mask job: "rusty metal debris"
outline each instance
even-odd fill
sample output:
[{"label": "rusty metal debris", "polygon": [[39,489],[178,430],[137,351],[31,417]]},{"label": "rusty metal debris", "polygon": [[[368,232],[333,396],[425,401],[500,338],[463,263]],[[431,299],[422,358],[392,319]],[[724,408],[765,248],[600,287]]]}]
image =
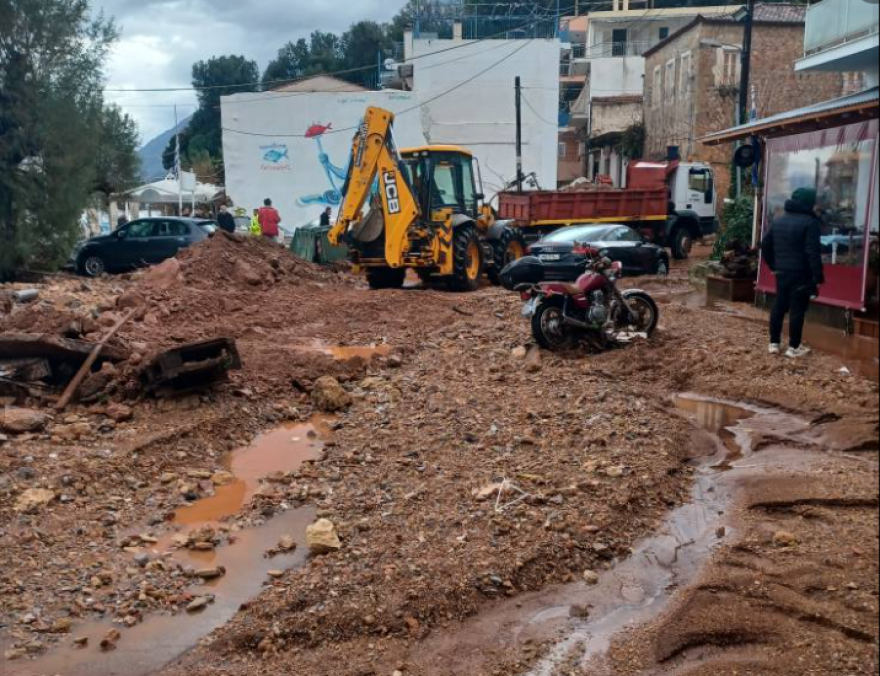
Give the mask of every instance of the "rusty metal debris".
[{"label": "rusty metal debris", "polygon": [[230,370],[240,370],[242,364],[235,340],[231,338],[222,338],[214,340],[186,345],[162,353],[155,357],[141,373],[141,379],[146,391],[157,396],[167,396],[201,389],[226,379]]}]

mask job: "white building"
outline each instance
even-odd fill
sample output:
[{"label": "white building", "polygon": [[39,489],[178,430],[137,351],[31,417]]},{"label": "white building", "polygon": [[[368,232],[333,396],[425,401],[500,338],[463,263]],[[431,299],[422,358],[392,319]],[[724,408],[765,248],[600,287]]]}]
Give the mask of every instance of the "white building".
[{"label": "white building", "polygon": [[341,202],[352,137],[368,106],[380,106],[398,114],[394,132],[400,148],[428,143],[461,145],[473,151],[479,162],[488,198],[516,178],[516,123],[514,82],[521,76],[526,97],[523,114],[525,172],[535,172],[543,186],[555,187],[557,174],[557,138],[559,41],[546,39],[465,41],[459,31],[452,40],[406,38],[407,79],[414,91],[344,91],[346,83],[320,78],[320,91],[303,91],[296,87],[274,92],[240,94],[222,98],[222,113],[227,195],[239,206],[249,210],[260,206],[265,198],[271,198],[284,219],[283,226],[291,228],[313,222],[328,205],[336,212]]},{"label": "white building", "polygon": [[795,65],[799,72],[826,71],[863,74],[863,87],[868,89],[880,86],[880,10],[877,3],[864,0],[823,0],[808,8],[804,49],[805,57]]},{"label": "white building", "polygon": [[[597,173],[610,176],[616,186],[622,187],[630,158],[624,156],[616,146],[627,127],[641,122],[641,115],[633,115],[637,105],[634,98],[643,97],[645,72],[644,53],[689,24],[698,16],[709,17],[732,14],[741,9],[740,5],[651,9],[631,9],[628,0],[615,0],[613,10],[589,13],[583,46],[572,44],[572,55],[566,74],[569,78],[583,76],[585,84],[581,93],[569,108],[571,127],[582,131],[587,147],[586,169],[588,178],[594,179]],[[621,121],[620,127],[614,127],[613,120]]]}]

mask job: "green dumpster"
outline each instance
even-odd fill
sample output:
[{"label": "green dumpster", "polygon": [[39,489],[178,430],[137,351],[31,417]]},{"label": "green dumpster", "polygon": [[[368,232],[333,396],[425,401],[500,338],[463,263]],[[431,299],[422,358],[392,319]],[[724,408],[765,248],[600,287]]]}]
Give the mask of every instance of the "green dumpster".
[{"label": "green dumpster", "polygon": [[331,228],[326,226],[311,225],[296,229],[291,244],[291,252],[298,258],[321,264],[328,264],[348,260],[348,249],[345,245],[335,246],[330,245],[328,236]]}]

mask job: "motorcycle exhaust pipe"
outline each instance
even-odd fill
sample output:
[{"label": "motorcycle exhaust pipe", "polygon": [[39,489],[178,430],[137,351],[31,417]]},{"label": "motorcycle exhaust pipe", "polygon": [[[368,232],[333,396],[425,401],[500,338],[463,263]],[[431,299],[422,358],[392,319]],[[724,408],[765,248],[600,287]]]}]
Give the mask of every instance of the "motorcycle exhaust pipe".
[{"label": "motorcycle exhaust pipe", "polygon": [[584,331],[591,331],[595,329],[594,326],[569,317],[564,315],[563,320],[563,324],[569,326],[575,327]]}]

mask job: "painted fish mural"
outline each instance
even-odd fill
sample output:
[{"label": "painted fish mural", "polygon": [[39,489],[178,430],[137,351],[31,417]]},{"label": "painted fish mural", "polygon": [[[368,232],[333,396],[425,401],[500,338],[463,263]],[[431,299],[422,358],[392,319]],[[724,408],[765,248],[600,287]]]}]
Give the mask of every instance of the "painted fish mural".
[{"label": "painted fish mural", "polygon": [[326,125],[317,123],[310,126],[305,133],[305,138],[315,140],[318,152],[318,160],[330,185],[330,189],[320,194],[303,195],[297,198],[297,205],[303,207],[317,205],[335,207],[341,206],[343,198],[341,187],[348,175],[348,164],[343,168],[333,164],[324,149],[322,139],[325,134],[332,131],[332,122]]},{"label": "painted fish mural", "polygon": [[283,151],[279,149],[274,148],[266,152],[263,157],[264,161],[274,164],[278,164],[285,160],[289,160],[289,148],[284,147]]}]

